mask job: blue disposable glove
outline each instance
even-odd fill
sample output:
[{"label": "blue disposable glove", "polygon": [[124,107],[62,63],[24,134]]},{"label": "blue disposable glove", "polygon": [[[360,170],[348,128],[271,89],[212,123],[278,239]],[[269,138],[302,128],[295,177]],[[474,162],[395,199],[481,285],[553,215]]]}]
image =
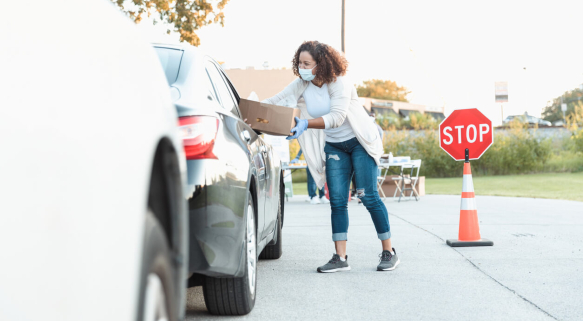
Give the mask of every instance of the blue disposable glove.
[{"label": "blue disposable glove", "polygon": [[308,120],[302,119],[297,118],[299,117],[295,117],[296,125],[295,127],[290,130],[292,131],[290,131],[293,135],[286,138],[288,140],[297,139],[307,128],[308,124]]}]

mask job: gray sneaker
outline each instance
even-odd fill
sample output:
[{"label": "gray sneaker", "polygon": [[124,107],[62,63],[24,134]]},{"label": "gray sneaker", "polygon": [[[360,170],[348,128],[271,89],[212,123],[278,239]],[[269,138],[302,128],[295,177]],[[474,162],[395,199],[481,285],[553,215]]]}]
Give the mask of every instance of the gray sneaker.
[{"label": "gray sneaker", "polygon": [[400,262],[400,261],[397,256],[396,250],[393,248],[394,255],[390,253],[390,252],[386,250],[382,252],[383,253],[379,255],[380,259],[381,257],[379,265],[377,266],[377,270],[380,271],[391,271],[395,269]]},{"label": "gray sneaker", "polygon": [[351,269],[347,262],[347,255],[345,261],[341,261],[339,255],[337,254],[333,254],[333,256],[331,260],[326,264],[322,266],[317,268],[317,271],[321,273],[329,273],[341,271],[348,271]]}]

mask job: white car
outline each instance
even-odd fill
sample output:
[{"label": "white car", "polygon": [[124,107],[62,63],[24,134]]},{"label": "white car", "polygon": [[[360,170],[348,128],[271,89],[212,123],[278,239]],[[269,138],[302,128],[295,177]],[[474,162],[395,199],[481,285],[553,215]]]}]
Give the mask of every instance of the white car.
[{"label": "white car", "polygon": [[178,137],[177,118],[162,68],[154,51],[140,36],[133,23],[122,15],[110,1],[100,0],[33,1],[3,3],[3,12],[9,12],[0,21],[0,236],[1,255],[0,280],[0,320],[41,320],[45,321],[86,320],[177,320],[184,318],[188,228],[183,181],[185,166],[182,142]]}]

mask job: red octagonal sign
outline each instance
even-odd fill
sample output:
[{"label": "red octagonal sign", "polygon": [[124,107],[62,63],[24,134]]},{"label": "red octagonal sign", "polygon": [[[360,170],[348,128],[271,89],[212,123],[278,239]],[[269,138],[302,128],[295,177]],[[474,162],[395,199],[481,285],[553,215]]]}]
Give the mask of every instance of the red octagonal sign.
[{"label": "red octagonal sign", "polygon": [[465,160],[465,148],[469,149],[469,159],[478,159],[493,144],[493,133],[492,122],[477,109],[474,108],[470,109],[461,109],[453,111],[439,126],[439,133],[440,147],[456,160]]}]

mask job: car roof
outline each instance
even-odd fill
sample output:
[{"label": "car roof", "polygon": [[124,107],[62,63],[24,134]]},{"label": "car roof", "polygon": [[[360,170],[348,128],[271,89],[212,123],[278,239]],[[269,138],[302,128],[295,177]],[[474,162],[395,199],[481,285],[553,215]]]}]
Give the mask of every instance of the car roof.
[{"label": "car roof", "polygon": [[206,54],[200,49],[196,47],[189,44],[180,43],[180,44],[157,43],[156,43],[152,43],[152,46],[158,48],[165,48],[178,50],[182,50],[186,52],[192,53],[193,56],[205,56]]},{"label": "car roof", "polygon": [[184,46],[181,44],[176,44],[158,43],[152,43],[153,46],[158,47],[163,47],[175,49],[183,49]]}]

